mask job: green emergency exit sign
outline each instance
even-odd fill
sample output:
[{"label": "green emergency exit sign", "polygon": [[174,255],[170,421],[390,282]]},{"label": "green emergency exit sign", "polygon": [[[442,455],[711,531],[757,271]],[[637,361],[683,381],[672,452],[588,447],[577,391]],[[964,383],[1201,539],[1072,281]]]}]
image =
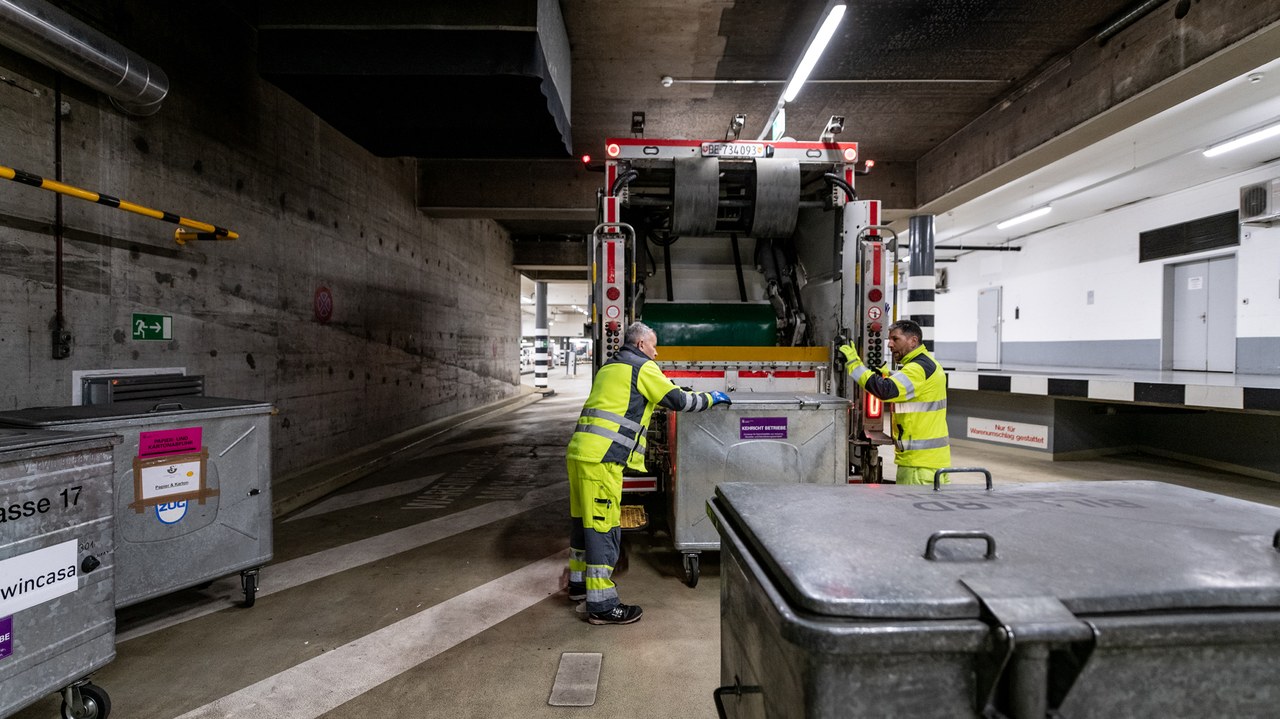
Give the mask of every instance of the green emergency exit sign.
[{"label": "green emergency exit sign", "polygon": [[132,340],[172,340],[172,317],[167,315],[133,313],[132,318]]}]

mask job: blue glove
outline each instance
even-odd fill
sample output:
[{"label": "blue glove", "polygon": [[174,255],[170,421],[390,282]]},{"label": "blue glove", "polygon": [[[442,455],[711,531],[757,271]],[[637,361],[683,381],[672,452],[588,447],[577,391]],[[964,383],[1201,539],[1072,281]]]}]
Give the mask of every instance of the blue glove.
[{"label": "blue glove", "polygon": [[732,404],[730,397],[726,393],[719,391],[713,391],[709,393],[711,398],[711,406],[714,406],[718,404]]}]

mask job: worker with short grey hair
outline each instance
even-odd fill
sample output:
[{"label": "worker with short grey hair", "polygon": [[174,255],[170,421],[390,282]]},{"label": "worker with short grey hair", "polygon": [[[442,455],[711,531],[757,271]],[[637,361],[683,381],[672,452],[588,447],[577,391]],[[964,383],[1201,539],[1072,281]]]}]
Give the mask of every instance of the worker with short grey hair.
[{"label": "worker with short grey hair", "polygon": [[673,411],[704,411],[715,405],[731,403],[725,392],[692,392],[681,389],[663,374],[654,360],[658,354],[656,333],[644,323],[636,322],[626,328],[623,347],[598,370],[567,449],[571,517],[569,598],[574,601],[586,600],[587,620],[596,625],[627,624],[640,620],[642,608],[621,603],[611,576],[620,551],[622,474],[625,467],[645,472],[646,433],[653,410],[659,405]]}]

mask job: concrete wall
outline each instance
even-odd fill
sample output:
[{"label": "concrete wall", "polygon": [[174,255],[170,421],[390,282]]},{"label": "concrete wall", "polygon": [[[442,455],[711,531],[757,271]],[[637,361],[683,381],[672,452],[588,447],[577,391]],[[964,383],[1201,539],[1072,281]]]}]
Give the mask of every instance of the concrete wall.
[{"label": "concrete wall", "polygon": [[1166,266],[1197,259],[1235,254],[1238,268],[1236,312],[1238,372],[1280,375],[1280,358],[1260,356],[1257,351],[1280,344],[1280,293],[1276,292],[1280,269],[1280,227],[1242,227],[1239,246],[1142,263],[1137,260],[1140,232],[1237,209],[1240,186],[1280,176],[1280,161],[1267,166],[1181,192],[1154,198],[1082,221],[1054,227],[1021,239],[1021,253],[973,253],[948,266],[949,291],[936,299],[937,353],[945,361],[972,361],[977,334],[977,295],[982,288],[1003,286],[1002,361],[1015,364],[1161,369]]},{"label": "concrete wall", "polygon": [[[190,374],[205,374],[207,394],[270,401],[280,410],[273,420],[273,459],[276,476],[418,425],[518,393],[519,277],[513,269],[509,237],[496,223],[480,220],[432,220],[416,211],[415,169],[410,159],[377,159],[329,127],[288,96],[257,77],[251,27],[221,5],[124,3],[99,20],[109,34],[167,72],[172,90],[159,113],[145,118],[125,116],[96,93],[68,80],[62,83],[70,111],[62,127],[63,181],[240,232],[239,241],[175,245],[172,225],[75,199],[65,199],[65,312],[75,345],[70,359],[51,360],[49,328],[55,309],[54,193],[14,183],[0,182],[0,409],[70,404],[72,370],[182,366]],[[54,177],[54,73],[42,65],[0,50],[0,73],[14,82],[0,85],[0,126],[5,140],[1,164]],[[133,341],[129,328],[133,312],[173,316],[172,341]],[[317,321],[313,300],[321,285],[333,292],[333,314],[328,324]]]}]

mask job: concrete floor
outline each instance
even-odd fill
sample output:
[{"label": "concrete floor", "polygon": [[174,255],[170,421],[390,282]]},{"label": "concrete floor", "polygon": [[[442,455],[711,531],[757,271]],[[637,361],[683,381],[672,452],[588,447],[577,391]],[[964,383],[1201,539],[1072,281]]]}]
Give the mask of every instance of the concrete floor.
[{"label": "concrete floor", "polygon": [[[627,533],[627,567],[616,575],[623,601],[644,606],[642,621],[622,628],[588,626],[563,594],[566,535],[563,449],[588,387],[586,372],[571,380],[559,372],[550,377],[555,394],[529,406],[442,436],[334,495],[275,521],[275,561],[263,570],[256,607],[241,609],[238,577],[221,579],[204,591],[189,590],[127,608],[118,615],[118,656],[93,679],[110,693],[115,717],[138,719],[241,717],[284,719],[383,717],[715,717],[711,691],[719,685],[719,563],[716,554],[705,554],[698,588],[684,587],[680,561],[664,531]],[[1166,481],[1280,506],[1280,485],[1137,455],[1058,463],[1026,451],[961,441],[953,450],[956,465],[988,467],[998,482],[1131,479]],[[552,707],[547,702],[563,652],[599,652],[603,657],[595,705],[590,707]],[[59,700],[51,696],[15,715],[19,719],[58,716]],[[982,482],[978,474],[957,479],[959,483]]]}]

